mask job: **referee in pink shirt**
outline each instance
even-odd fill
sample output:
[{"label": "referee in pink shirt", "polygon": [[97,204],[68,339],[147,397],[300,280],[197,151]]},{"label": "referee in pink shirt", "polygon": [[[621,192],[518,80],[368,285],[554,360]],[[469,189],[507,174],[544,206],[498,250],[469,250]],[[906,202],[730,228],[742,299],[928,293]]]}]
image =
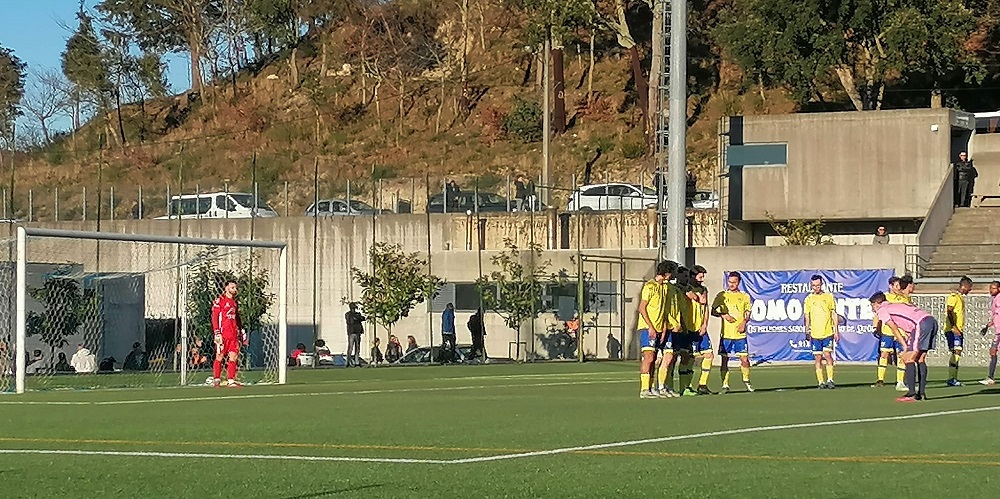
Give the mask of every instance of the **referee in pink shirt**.
[{"label": "referee in pink shirt", "polygon": [[901,357],[905,364],[904,382],[908,390],[906,394],[896,399],[900,402],[910,402],[926,399],[926,386],[928,375],[926,360],[927,352],[934,348],[939,327],[937,320],[930,314],[922,309],[911,304],[887,302],[884,292],[876,292],[870,299],[874,311],[882,324],[888,326],[896,339],[904,348]]},{"label": "referee in pink shirt", "polygon": [[990,285],[989,292],[992,297],[990,311],[990,316],[988,324],[982,328],[981,333],[985,335],[992,326],[995,335],[989,351],[990,355],[990,362],[988,376],[986,379],[980,381],[981,384],[989,386],[995,385],[995,373],[997,365],[998,351],[998,347],[1000,347],[1000,281],[993,281]]}]

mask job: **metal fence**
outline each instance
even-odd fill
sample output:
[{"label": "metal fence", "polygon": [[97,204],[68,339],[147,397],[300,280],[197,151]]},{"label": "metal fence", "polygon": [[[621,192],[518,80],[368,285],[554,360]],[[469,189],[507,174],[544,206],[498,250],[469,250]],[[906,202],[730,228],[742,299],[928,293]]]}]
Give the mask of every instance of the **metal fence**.
[{"label": "metal fence", "polygon": [[[964,346],[961,365],[965,367],[982,367],[989,364],[989,349],[994,336],[992,328],[984,335],[980,333],[981,328],[989,322],[991,297],[987,295],[968,295],[965,299],[965,325]],[[945,322],[947,294],[921,294],[913,296],[914,304],[926,310],[937,318],[943,330]],[[935,366],[948,366],[950,353],[942,330],[937,340],[936,348],[928,353],[928,363]],[[968,370],[964,372],[962,378],[969,378]]]}]

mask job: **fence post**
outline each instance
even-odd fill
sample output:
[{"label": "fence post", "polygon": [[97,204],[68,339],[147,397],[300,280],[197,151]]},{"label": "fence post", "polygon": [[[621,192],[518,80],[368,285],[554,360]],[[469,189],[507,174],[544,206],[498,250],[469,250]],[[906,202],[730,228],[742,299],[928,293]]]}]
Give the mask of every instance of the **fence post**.
[{"label": "fence post", "polygon": [[87,221],[87,188],[83,186],[83,190],[82,194],[83,198],[82,207],[82,221]]},{"label": "fence post", "polygon": [[171,201],[170,188],[168,183],[165,189],[165,201],[166,215],[168,219],[171,215]]},{"label": "fence post", "polygon": [[109,202],[110,220],[113,221],[115,220],[115,204],[114,200],[115,198],[114,185],[110,186]]},{"label": "fence post", "polygon": [[54,191],[54,221],[59,222],[59,188],[55,186]]},{"label": "fence post", "polygon": [[201,219],[201,202],[199,198],[200,194],[200,184],[196,182],[195,191],[195,201],[196,219]]},{"label": "fence post", "polygon": [[8,201],[7,198],[7,192],[6,188],[2,188],[3,198],[3,219],[5,220],[9,220],[7,206]]},{"label": "fence post", "polygon": [[288,188],[289,184],[287,180],[284,183],[284,195],[285,217],[289,216],[289,209]]},{"label": "fence post", "polygon": [[28,221],[29,223],[33,222],[33,193],[32,189],[29,189],[28,196]]},{"label": "fence post", "polygon": [[138,212],[136,218],[140,220],[144,218],[143,194],[142,186],[140,185],[138,188],[137,206]]}]

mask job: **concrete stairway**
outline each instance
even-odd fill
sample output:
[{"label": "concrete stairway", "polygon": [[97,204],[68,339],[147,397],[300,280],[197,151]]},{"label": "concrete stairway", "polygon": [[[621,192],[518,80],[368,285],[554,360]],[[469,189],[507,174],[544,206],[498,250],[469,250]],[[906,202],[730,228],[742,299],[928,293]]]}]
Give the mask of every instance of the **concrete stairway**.
[{"label": "concrete stairway", "polygon": [[980,277],[992,277],[1000,275],[1000,208],[978,207],[980,208],[958,208],[953,215],[939,244],[927,262],[921,262],[920,276],[928,278],[942,278],[966,275]]}]

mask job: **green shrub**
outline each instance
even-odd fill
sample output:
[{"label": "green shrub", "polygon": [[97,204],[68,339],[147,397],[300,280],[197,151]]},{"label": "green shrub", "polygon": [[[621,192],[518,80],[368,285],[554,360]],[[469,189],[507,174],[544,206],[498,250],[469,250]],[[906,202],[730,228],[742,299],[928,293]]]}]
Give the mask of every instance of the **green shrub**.
[{"label": "green shrub", "polygon": [[517,98],[511,112],[504,117],[503,121],[504,131],[511,136],[516,138],[526,143],[539,142],[542,138],[543,132],[542,111],[538,103]]},{"label": "green shrub", "polygon": [[621,143],[621,152],[625,159],[638,159],[644,157],[647,152],[647,147],[645,143],[641,141],[626,141]]}]

